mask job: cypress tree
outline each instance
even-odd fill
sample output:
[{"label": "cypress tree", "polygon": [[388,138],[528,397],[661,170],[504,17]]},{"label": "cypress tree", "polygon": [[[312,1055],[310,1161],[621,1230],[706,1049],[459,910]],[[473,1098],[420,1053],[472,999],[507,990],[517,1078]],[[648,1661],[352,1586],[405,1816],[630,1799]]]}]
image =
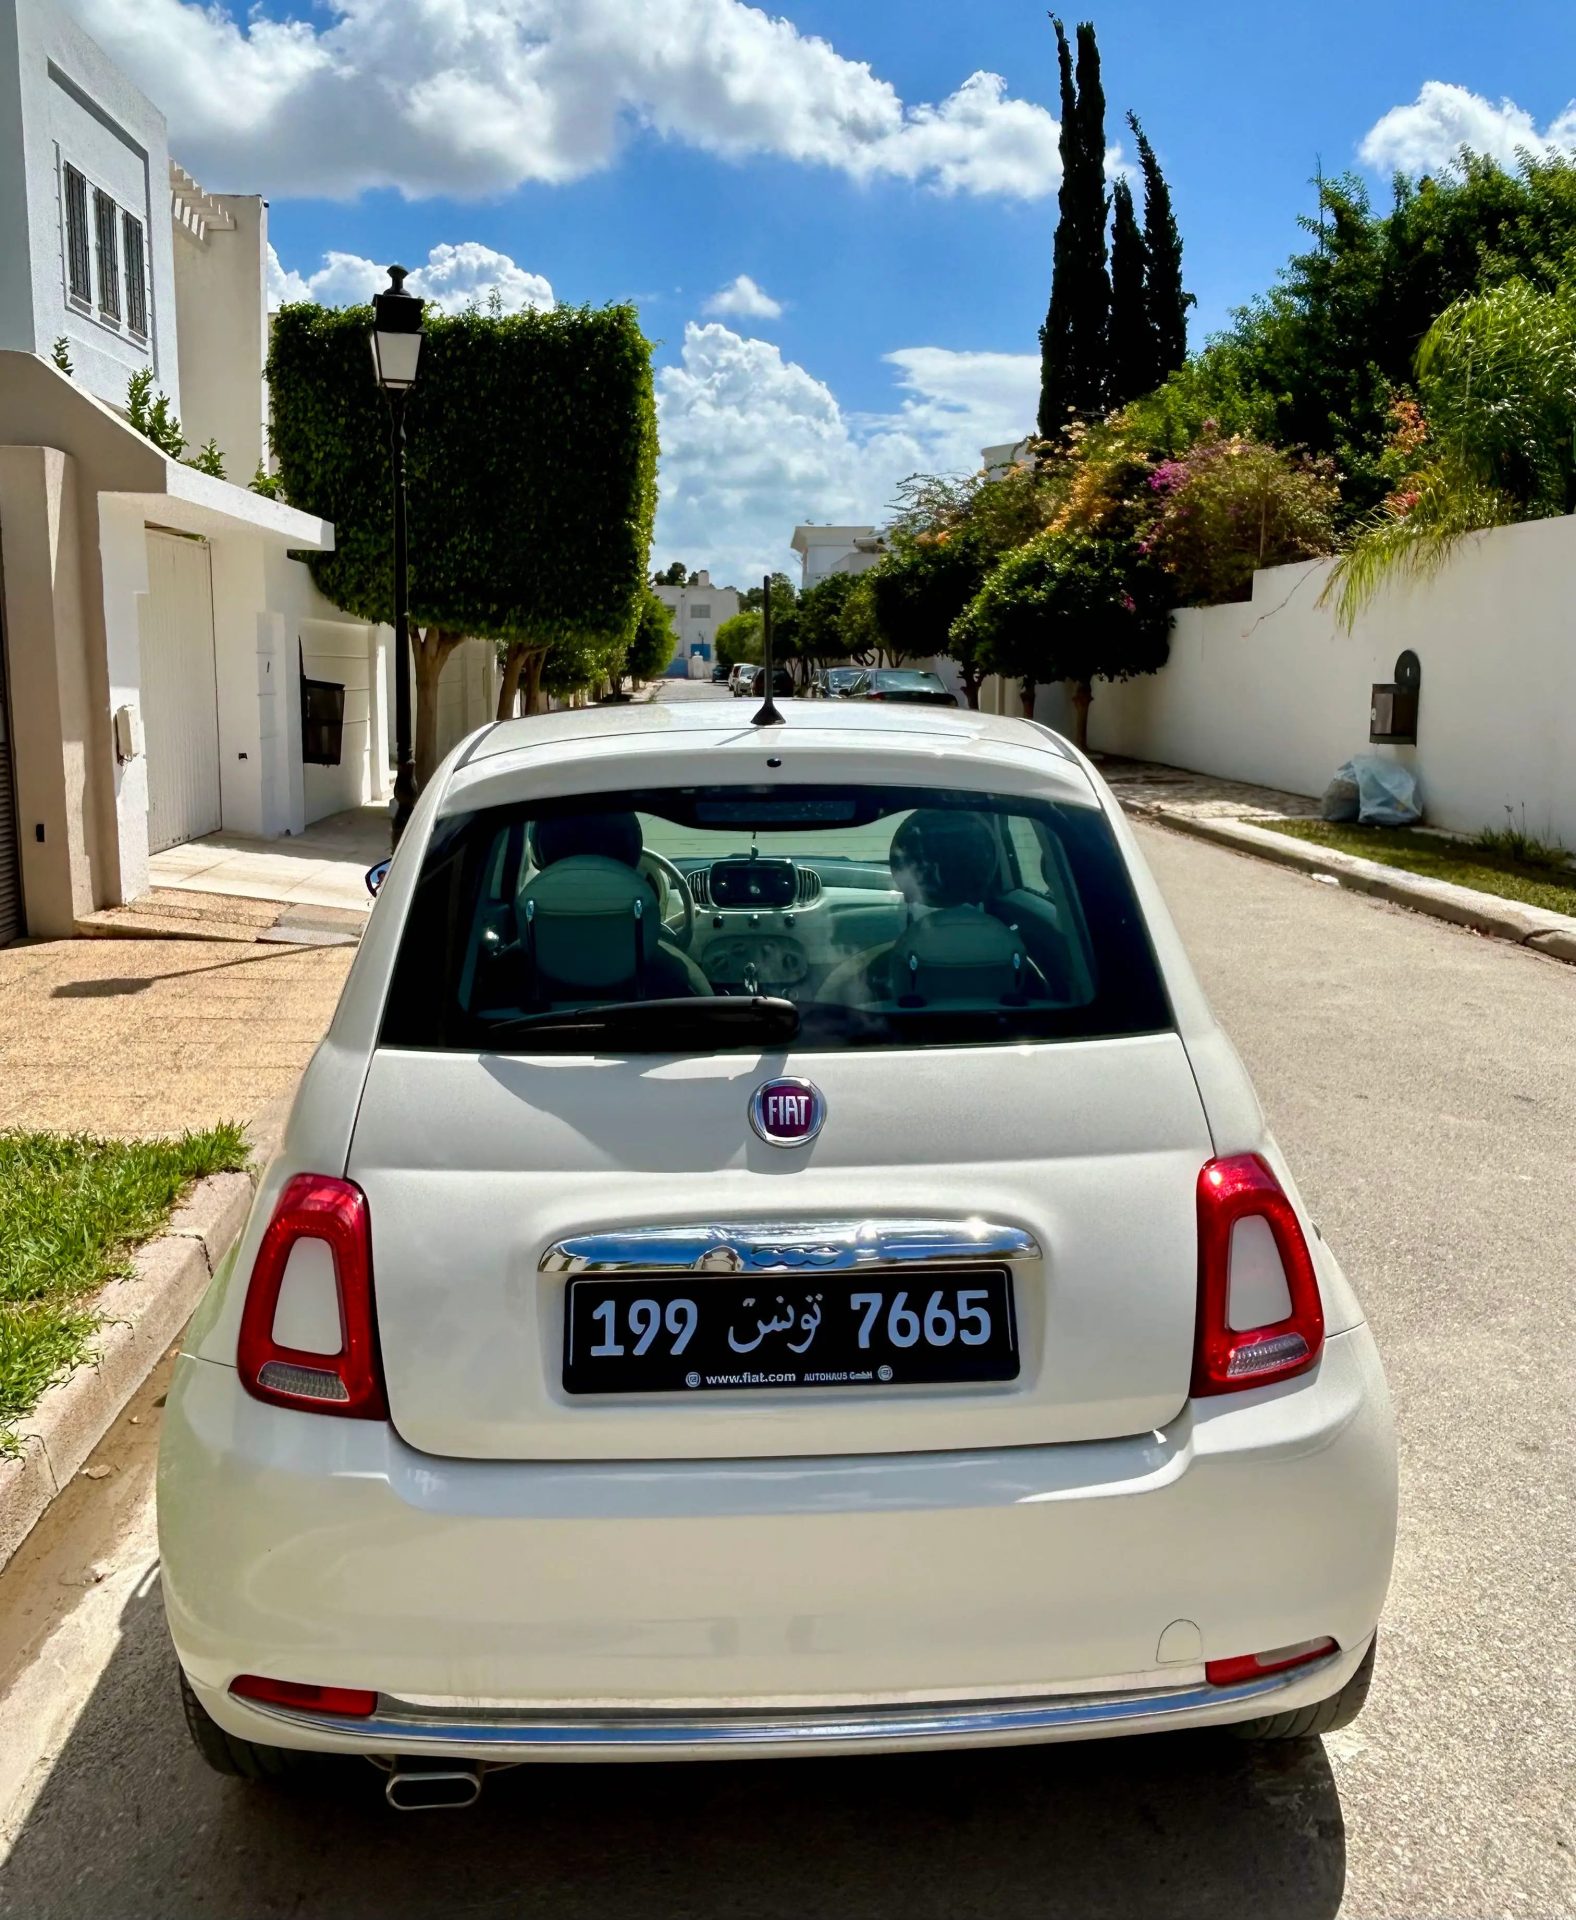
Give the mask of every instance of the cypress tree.
[{"label": "cypress tree", "polygon": [[1046,322],[1041,331],[1042,367],[1039,432],[1045,440],[1057,439],[1065,432],[1071,417],[1094,418],[1104,411],[1108,396],[1108,343],[1111,291],[1107,272],[1104,107],[1098,48],[1092,23],[1077,26],[1077,71],[1062,21],[1053,16],[1058,48],[1062,118],[1060,145],[1063,173],[1054,246],[1052,287]]},{"label": "cypress tree", "polygon": [[1153,150],[1135,113],[1129,111],[1127,118],[1138,147],[1144,182],[1144,242],[1147,254],[1146,303],[1155,345],[1155,384],[1185,363],[1187,343],[1187,311],[1196,298],[1182,288],[1182,244],[1166,183]]},{"label": "cypress tree", "polygon": [[1116,408],[1152,390],[1158,383],[1156,344],[1148,308],[1146,282],[1147,252],[1134,210],[1131,190],[1124,178],[1114,182],[1111,258],[1110,401]]}]

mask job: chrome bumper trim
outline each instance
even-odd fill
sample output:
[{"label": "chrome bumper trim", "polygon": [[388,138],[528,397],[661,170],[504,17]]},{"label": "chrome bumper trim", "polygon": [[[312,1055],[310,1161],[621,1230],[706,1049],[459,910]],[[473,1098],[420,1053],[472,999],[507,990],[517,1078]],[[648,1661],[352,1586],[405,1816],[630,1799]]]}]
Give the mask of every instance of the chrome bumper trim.
[{"label": "chrome bumper trim", "polygon": [[1262,1703],[1264,1712],[1274,1711],[1275,1697],[1342,1663],[1349,1655],[1339,1651],[1304,1667],[1231,1686],[1192,1685],[1128,1692],[862,1708],[723,1711],[670,1710],[635,1713],[617,1711],[532,1714],[519,1709],[467,1710],[449,1714],[382,1695],[376,1714],[360,1721],[246,1702],[246,1707],[282,1722],[340,1736],[350,1746],[359,1738],[398,1743],[401,1751],[479,1747],[543,1754],[625,1755],[747,1747],[798,1751],[822,1745],[957,1743],[1119,1727],[1159,1729],[1184,1726],[1192,1717],[1218,1718],[1220,1708]]},{"label": "chrome bumper trim", "polygon": [[847,1270],[873,1266],[1036,1260],[1043,1256],[1035,1237],[1023,1229],[979,1219],[880,1218],[742,1223],[705,1223],[636,1227],[583,1234],[554,1243],[541,1257],[538,1269],[545,1273],[632,1273],[666,1269],[722,1273]]}]

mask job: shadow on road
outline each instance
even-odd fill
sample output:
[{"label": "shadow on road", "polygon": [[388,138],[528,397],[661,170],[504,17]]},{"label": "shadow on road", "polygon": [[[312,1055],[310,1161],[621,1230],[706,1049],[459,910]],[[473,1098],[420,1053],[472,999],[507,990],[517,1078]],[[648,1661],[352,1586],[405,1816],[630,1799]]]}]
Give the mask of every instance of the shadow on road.
[{"label": "shadow on road", "polygon": [[122,1617],[122,1641],[0,1871],[0,1909],[29,1916],[360,1915],[552,1915],[554,1920],[700,1920],[704,1916],[939,1917],[1166,1916],[1327,1920],[1339,1910],[1345,1875],[1345,1826],[1330,1769],[1318,1742],[1257,1750],[1198,1735],[983,1753],[760,1764],[523,1768],[494,1777],[471,1812],[397,1815],[382,1802],[379,1777],[361,1762],[330,1765],[310,1792],[282,1795],[215,1778],[196,1760],[182,1728],[156,1578],[147,1580]]}]

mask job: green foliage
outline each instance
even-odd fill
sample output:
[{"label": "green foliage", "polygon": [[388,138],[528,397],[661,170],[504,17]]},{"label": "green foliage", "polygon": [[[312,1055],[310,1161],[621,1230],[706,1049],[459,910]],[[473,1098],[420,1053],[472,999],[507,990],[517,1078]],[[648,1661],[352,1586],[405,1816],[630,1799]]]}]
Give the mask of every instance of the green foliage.
[{"label": "green foliage", "polygon": [[1261,442],[1206,433],[1179,459],[1158,464],[1147,480],[1154,508],[1143,545],[1173,578],[1176,599],[1185,604],[1211,604],[1247,596],[1254,570],[1332,552],[1339,495],[1331,462],[1291,454]]},{"label": "green foliage", "polygon": [[1147,303],[1145,242],[1138,226],[1130,188],[1123,178],[1114,182],[1111,260],[1110,395],[1113,405],[1120,406],[1155,387],[1159,376],[1154,335]]},{"label": "green foliage", "polygon": [[51,353],[53,364],[62,372],[68,376],[74,375],[74,366],[69,353],[69,342],[65,336],[60,336],[54,341]]},{"label": "green foliage", "polygon": [[674,658],[677,642],[670,609],[656,594],[648,589],[643,596],[634,632],[624,660],[624,668],[637,683],[657,678],[664,673]]},{"label": "green foliage", "polygon": [[1505,806],[1506,824],[1497,828],[1484,826],[1474,838],[1473,844],[1476,848],[1501,855],[1524,866],[1546,869],[1563,874],[1569,884],[1576,885],[1576,873],[1571,872],[1571,851],[1556,838],[1545,840],[1527,829],[1525,803],[1522,803],[1519,822],[1510,805]]},{"label": "green foliage", "polygon": [[683,561],[675,561],[666,569],[654,574],[652,584],[658,586],[682,586],[687,583],[688,573]]},{"label": "green foliage", "polygon": [[763,622],[760,610],[745,610],[720,623],[715,634],[714,645],[717,661],[730,668],[741,661],[760,663],[763,657]]},{"label": "green foliage", "polygon": [[198,471],[221,480],[227,478],[222,455],[214,438],[211,436],[195,456],[185,463]]},{"label": "green foliage", "polygon": [[1306,842],[1332,847],[1389,866],[1571,916],[1576,913],[1576,873],[1529,861],[1497,848],[1478,848],[1469,842],[1413,828],[1390,828],[1311,820],[1264,820],[1255,824]]},{"label": "green foliage", "polygon": [[48,1134],[0,1132],[0,1454],[16,1449],[9,1425],[30,1411],[50,1383],[86,1356],[97,1321],[87,1305],[88,1296],[106,1281],[131,1272],[131,1246],[157,1231],[189,1181],[213,1172],[244,1168],[249,1155],[241,1128],[227,1125],[177,1139],[124,1142]]},{"label": "green foliage", "polygon": [[[833,573],[799,595],[792,626],[793,650],[800,659],[817,664],[839,661],[847,657],[847,645],[843,622],[845,612],[856,587],[858,575]],[[774,654],[778,651],[774,633]]]},{"label": "green foliage", "polygon": [[260,496],[276,500],[284,500],[284,495],[282,485],[278,477],[269,473],[260,457],[255,473],[248,484],[249,489]]},{"label": "green foliage", "polygon": [[1144,222],[1145,300],[1153,358],[1150,377],[1133,392],[1145,391],[1185,364],[1187,347],[1187,312],[1196,299],[1182,288],[1182,243],[1174,215],[1169,190],[1152,147],[1135,113],[1126,116],[1138,147],[1144,183]]},{"label": "green foliage", "polygon": [[969,650],[982,669],[1017,679],[1028,689],[1045,682],[1071,682],[1078,705],[1080,744],[1093,680],[1122,679],[1158,670],[1168,657],[1169,582],[1132,539],[1052,529],[999,561],[956,625],[957,644]]},{"label": "green foliage", "polygon": [[[788,575],[780,571],[770,574],[771,596],[774,614],[780,615],[791,610],[797,601],[798,593]],[[741,594],[741,609],[745,611],[759,611],[765,603],[765,591],[763,585],[753,585]]]},{"label": "green foliage", "polygon": [[1356,179],[1320,181],[1318,214],[1301,222],[1314,243],[1290,261],[1275,289],[1237,315],[1234,326],[1198,356],[1197,390],[1253,397],[1260,417],[1246,422],[1211,406],[1223,429],[1257,432],[1277,443],[1333,456],[1342,475],[1345,516],[1356,522],[1379,506],[1392,487],[1382,465],[1393,395],[1410,385],[1417,348],[1451,303],[1518,277],[1545,291],[1576,277],[1576,159],[1524,154],[1513,172],[1486,158],[1470,156],[1432,178],[1396,181],[1392,210],[1377,216]]},{"label": "green foliage", "polygon": [[[655,501],[656,428],[649,349],[631,306],[504,315],[428,313],[418,381],[407,403],[411,614],[417,624],[563,650],[548,684],[583,666],[600,647],[623,647],[639,614]],[[387,621],[392,615],[392,513],[387,411],[367,351],[370,311],[296,304],[276,315],[268,371],[273,403],[271,439],[281,482],[292,504],[335,523],[336,551],[309,557],[315,581],[327,597],[362,619]]]},{"label": "green foliage", "polygon": [[971,630],[954,626],[983,585],[990,563],[985,543],[965,521],[933,532],[895,537],[890,551],[868,575],[871,615],[878,646],[892,660],[951,654],[959,666],[970,706],[975,705],[981,677]]},{"label": "green foliage", "polygon": [[[1547,293],[1518,279],[1454,302],[1431,327],[1418,351],[1415,367],[1427,437],[1413,450],[1422,462],[1357,529],[1356,537],[1327,582],[1323,599],[1332,599],[1347,626],[1387,580],[1431,577],[1468,533],[1515,521],[1576,511],[1576,285]],[[1379,469],[1396,478],[1382,457]]]},{"label": "green foliage", "polygon": [[1046,441],[1060,438],[1071,420],[1095,418],[1104,411],[1107,399],[1107,345],[1111,292],[1107,271],[1104,104],[1098,48],[1092,23],[1078,24],[1076,78],[1072,53],[1062,21],[1053,16],[1058,52],[1062,122],[1059,142],[1063,172],[1058,198],[1059,216],[1054,243],[1052,284],[1047,317],[1040,335],[1042,362],[1039,433]]},{"label": "green foliage", "polygon": [[145,367],[129,377],[126,410],[129,424],[170,458],[180,459],[187,444],[178,420],[171,411],[168,397],[162,393],[153,394],[153,371]]}]

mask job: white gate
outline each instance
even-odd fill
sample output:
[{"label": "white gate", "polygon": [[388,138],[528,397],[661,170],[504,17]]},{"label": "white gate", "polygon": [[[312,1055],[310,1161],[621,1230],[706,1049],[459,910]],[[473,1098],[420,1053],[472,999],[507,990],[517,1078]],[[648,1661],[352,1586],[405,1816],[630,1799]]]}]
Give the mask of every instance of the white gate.
[{"label": "white gate", "polygon": [[218,829],[221,823],[216,681],[210,560],[206,543],[150,530],[147,534],[149,591],[140,601],[141,701],[147,766],[149,851],[153,853]]}]

